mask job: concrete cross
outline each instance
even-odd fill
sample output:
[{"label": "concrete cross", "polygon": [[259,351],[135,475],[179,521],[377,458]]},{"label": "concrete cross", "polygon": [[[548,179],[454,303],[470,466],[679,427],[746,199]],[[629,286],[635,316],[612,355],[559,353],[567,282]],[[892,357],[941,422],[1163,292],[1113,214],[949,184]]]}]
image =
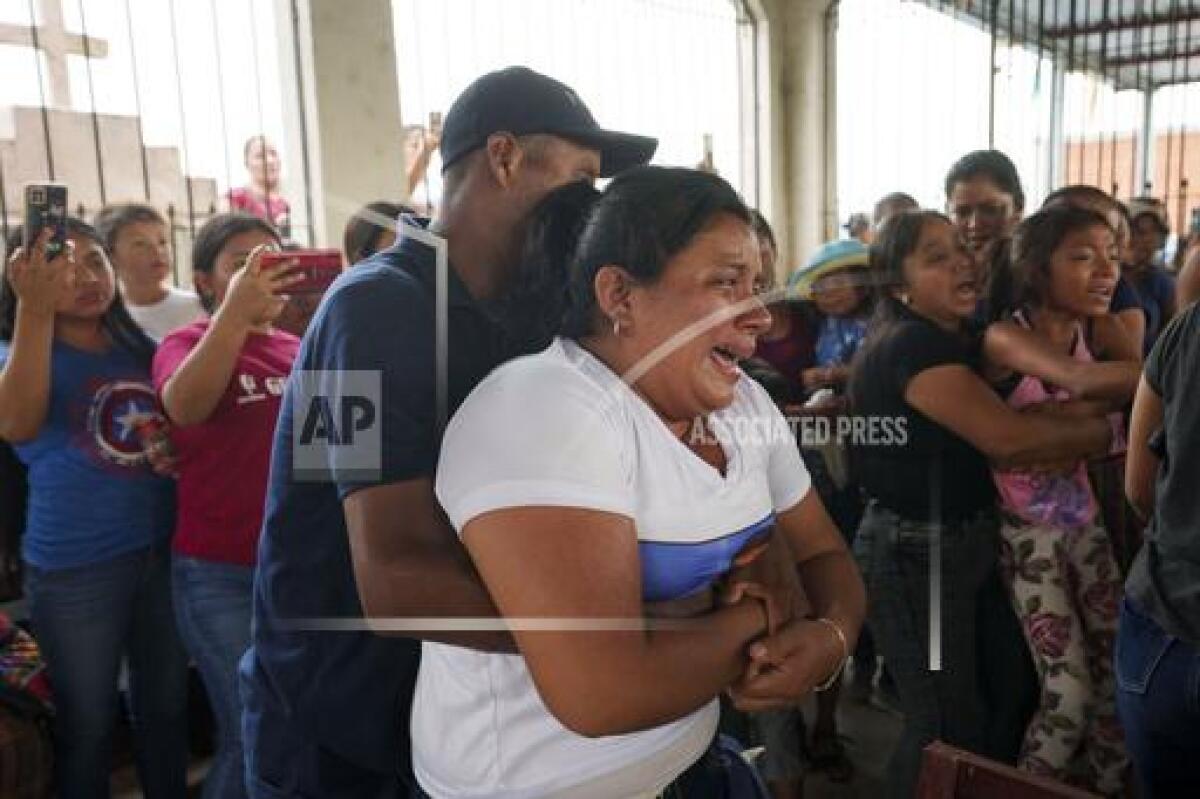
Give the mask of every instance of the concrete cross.
[{"label": "concrete cross", "polygon": [[67,65],[67,57],[71,55],[88,56],[95,58],[107,57],[108,45],[106,40],[92,37],[86,37],[67,32],[63,17],[62,0],[38,0],[43,24],[36,26],[0,22],[0,44],[11,44],[35,47],[33,31],[36,27],[36,46],[45,54],[49,83],[49,106],[68,110],[72,107]]}]

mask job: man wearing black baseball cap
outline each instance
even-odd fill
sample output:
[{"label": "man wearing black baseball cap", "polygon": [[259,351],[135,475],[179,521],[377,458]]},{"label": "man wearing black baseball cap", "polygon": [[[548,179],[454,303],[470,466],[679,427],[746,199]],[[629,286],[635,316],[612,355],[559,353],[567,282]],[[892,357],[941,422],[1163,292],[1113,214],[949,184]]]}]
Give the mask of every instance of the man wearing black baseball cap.
[{"label": "man wearing black baseball cap", "polygon": [[[494,318],[483,309],[513,284],[526,216],[549,191],[573,180],[590,180],[650,160],[656,140],[601,129],[575,92],[559,82],[525,68],[515,67],[484,75],[464,91],[446,115],[441,143],[444,171],[443,201],[428,229],[447,240],[450,263],[448,297],[436,297],[434,250],[401,232],[396,244],[345,273],[330,290],[310,325],[295,366],[298,375],[319,374],[317,395],[339,399],[343,374],[362,371],[379,375],[375,424],[358,435],[376,437],[382,460],[375,475],[340,469],[338,447],[329,446],[328,478],[321,483],[296,480],[292,433],[306,424],[306,407],[297,404],[297,375],[290,382],[277,428],[264,523],[256,573],[252,645],[241,664],[247,790],[252,797],[404,797],[412,786],[407,731],[410,699],[423,638],[494,651],[513,648],[506,633],[439,631],[438,618],[494,617],[497,613],[436,500],[431,484],[441,435],[436,406],[434,331],[438,299],[449,307],[448,410],[452,411],[491,369],[515,354]],[[412,621],[401,638],[365,631],[316,631],[308,620],[338,618]]]},{"label": "man wearing black baseball cap", "polygon": [[511,67],[486,75],[474,82],[457,98],[447,114],[443,128],[440,149],[444,172],[465,156],[486,145],[489,136],[498,131],[504,131],[518,137],[533,134],[553,135],[600,154],[600,176],[611,176],[629,167],[648,163],[657,146],[657,139],[602,129],[575,92],[563,83],[524,67]]}]

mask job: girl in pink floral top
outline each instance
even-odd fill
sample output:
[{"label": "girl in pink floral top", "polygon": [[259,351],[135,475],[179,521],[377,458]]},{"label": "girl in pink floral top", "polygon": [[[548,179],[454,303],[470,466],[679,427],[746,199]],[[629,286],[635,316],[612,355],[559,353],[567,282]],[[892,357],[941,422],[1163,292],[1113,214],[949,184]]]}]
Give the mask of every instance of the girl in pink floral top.
[{"label": "girl in pink floral top", "polygon": [[[1043,685],[1040,707],[1028,726],[1018,765],[1029,771],[1061,779],[1074,779],[1105,795],[1119,794],[1128,760],[1115,714],[1115,688],[1111,664],[1120,576],[1109,538],[1102,524],[1083,460],[1031,470],[996,469],[995,478],[1001,502],[1003,552],[1011,595]],[[985,337],[985,353],[992,378],[1010,406],[1028,413],[1060,414],[1065,418],[1108,415],[1128,402],[1137,378],[1137,358],[1118,321],[1107,313],[1119,274],[1114,233],[1102,217],[1081,208],[1057,207],[1033,215],[1019,227],[1013,241],[1012,260],[1023,305],[1010,319],[990,326]],[[1115,416],[1113,443],[1122,442],[1119,413]],[[1112,362],[1097,363],[1092,352]]]}]

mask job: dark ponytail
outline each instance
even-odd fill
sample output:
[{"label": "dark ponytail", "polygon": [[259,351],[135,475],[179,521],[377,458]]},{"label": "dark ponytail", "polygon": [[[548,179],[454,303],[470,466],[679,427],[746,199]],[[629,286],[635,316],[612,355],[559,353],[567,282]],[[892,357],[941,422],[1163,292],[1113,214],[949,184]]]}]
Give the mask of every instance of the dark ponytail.
[{"label": "dark ponytail", "polygon": [[543,349],[561,330],[570,300],[570,272],[578,239],[592,208],[602,194],[589,183],[577,181],[558,188],[541,200],[528,217],[519,267],[510,287],[496,304],[495,313],[516,351],[526,353]]}]

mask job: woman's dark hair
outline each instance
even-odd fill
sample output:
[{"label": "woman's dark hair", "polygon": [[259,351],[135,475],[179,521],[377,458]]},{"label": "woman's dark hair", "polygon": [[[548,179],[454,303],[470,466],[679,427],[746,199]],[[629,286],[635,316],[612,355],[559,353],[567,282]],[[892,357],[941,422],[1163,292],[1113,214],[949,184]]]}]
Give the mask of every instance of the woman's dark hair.
[{"label": "woman's dark hair", "polygon": [[937,221],[952,224],[943,213],[927,210],[910,210],[897,213],[887,218],[872,243],[869,258],[871,278],[876,289],[874,317],[869,327],[873,334],[902,317],[901,303],[892,296],[891,289],[905,285],[904,261],[916,251],[923,230],[930,221]]},{"label": "woman's dark hair", "polygon": [[751,225],[754,232],[759,238],[768,242],[774,251],[778,252],[777,240],[769,223],[758,209],[750,209],[751,215]]},{"label": "woman's dark hair", "polygon": [[895,214],[888,218],[878,232],[870,248],[869,264],[875,283],[882,291],[904,285],[903,262],[915,252],[922,232],[927,222],[935,220],[951,224],[949,219],[942,213],[928,210],[910,210]]},{"label": "woman's dark hair", "polygon": [[1088,184],[1074,184],[1058,188],[1050,193],[1044,198],[1041,208],[1046,209],[1050,207],[1065,204],[1070,204],[1074,201],[1092,202],[1105,205],[1116,209],[1120,204],[1116,199],[1098,187]]},{"label": "woman's dark hair", "polygon": [[1026,218],[1016,229],[1012,240],[1011,260],[1014,283],[1014,298],[1018,304],[1039,304],[1044,302],[1049,290],[1051,258],[1066,237],[1072,233],[1098,226],[1111,231],[1111,227],[1104,217],[1090,210],[1075,206],[1054,205]]},{"label": "woman's dark hair", "polygon": [[416,210],[404,204],[387,201],[376,201],[367,204],[353,215],[344,227],[343,248],[348,264],[354,265],[376,253],[381,235],[385,229],[377,219],[383,217],[394,222],[400,214],[415,214]]},{"label": "woman's dark hair", "polygon": [[110,203],[101,208],[94,218],[94,226],[105,250],[111,256],[114,250],[116,241],[121,231],[128,225],[136,223],[156,223],[166,227],[166,221],[157,209],[145,203],[127,202],[125,203]]},{"label": "woman's dark hair", "polygon": [[978,150],[967,154],[958,160],[950,169],[946,177],[944,186],[945,196],[949,199],[956,184],[978,177],[985,177],[997,186],[1001,191],[1012,196],[1016,211],[1020,212],[1024,209],[1025,197],[1017,169],[1011,160],[1003,153],[997,150]]},{"label": "woman's dark hair", "polygon": [[[114,279],[114,296],[112,302],[101,318],[101,323],[112,339],[114,344],[130,353],[140,365],[149,370],[156,345],[130,316],[123,300],[118,283]],[[14,332],[17,304],[18,300],[9,280],[6,263],[3,279],[0,283],[0,340],[11,340]],[[103,250],[104,243],[95,229],[78,218],[68,217],[66,224],[68,235],[90,239]],[[12,229],[6,245],[9,254],[23,243],[23,233],[21,227]]]},{"label": "woman's dark hair", "polygon": [[1129,207],[1126,203],[1117,201],[1117,207],[1131,231],[1132,232],[1134,220]]},{"label": "woman's dark hair", "polygon": [[874,225],[879,226],[891,215],[908,210],[918,210],[920,206],[916,199],[904,192],[897,191],[888,194],[878,200],[873,207],[872,220]]},{"label": "woman's dark hair", "polygon": [[257,144],[261,143],[264,148],[271,143],[265,134],[255,134],[246,139],[243,146],[243,161],[248,163],[252,148]]},{"label": "woman's dark hair", "polygon": [[598,314],[594,288],[596,273],[606,265],[621,265],[636,282],[650,286],[660,278],[670,259],[686,247],[719,214],[729,214],[751,226],[752,214],[733,188],[721,177],[691,169],[646,166],[630,169],[612,180],[602,194],[586,183],[576,182],[553,191],[536,206],[528,223],[521,261],[521,273],[499,305],[498,317],[519,348],[526,350],[545,346],[555,334],[578,339],[594,333]]},{"label": "woman's dark hair", "polygon": [[[215,214],[197,231],[192,248],[192,274],[211,274],[221,251],[231,238],[249,232],[261,232],[271,236],[278,245],[282,242],[279,234],[273,226],[261,218],[241,212]],[[201,293],[200,300],[205,310],[211,314],[215,309],[215,299],[207,293]]]}]

